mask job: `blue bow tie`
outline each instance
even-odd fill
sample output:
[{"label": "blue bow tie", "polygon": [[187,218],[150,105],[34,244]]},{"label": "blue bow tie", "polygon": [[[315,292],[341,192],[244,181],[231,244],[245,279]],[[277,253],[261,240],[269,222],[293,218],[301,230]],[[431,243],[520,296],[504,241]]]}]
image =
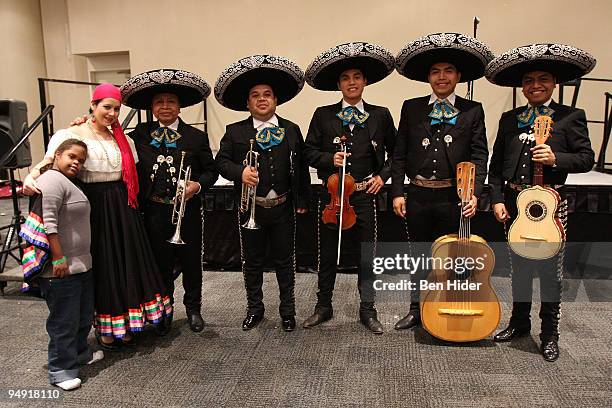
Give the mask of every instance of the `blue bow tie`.
[{"label": "blue bow tie", "polygon": [[554,114],[554,110],[544,105],[534,107],[530,106],[521,113],[517,115],[518,125],[519,128],[527,127],[533,125],[536,117],[541,116],[552,116]]},{"label": "blue bow tie", "polygon": [[446,100],[436,100],[431,111],[428,116],[432,118],[430,124],[433,125],[444,123],[452,125],[456,125],[457,118],[460,111],[452,105]]},{"label": "blue bow tie", "polygon": [[152,140],[149,144],[157,148],[158,148],[163,144],[168,148],[177,148],[176,140],[178,140],[181,136],[179,133],[167,127],[160,127],[151,133]]},{"label": "blue bow tie", "polygon": [[283,141],[285,134],[285,128],[275,127],[266,127],[258,131],[255,138],[259,146],[264,150],[268,149],[274,146],[279,144]]},{"label": "blue bow tie", "polygon": [[343,123],[343,127],[351,124],[360,126],[361,128],[365,128],[365,123],[369,116],[367,112],[362,113],[356,108],[352,106],[348,106],[336,115]]}]

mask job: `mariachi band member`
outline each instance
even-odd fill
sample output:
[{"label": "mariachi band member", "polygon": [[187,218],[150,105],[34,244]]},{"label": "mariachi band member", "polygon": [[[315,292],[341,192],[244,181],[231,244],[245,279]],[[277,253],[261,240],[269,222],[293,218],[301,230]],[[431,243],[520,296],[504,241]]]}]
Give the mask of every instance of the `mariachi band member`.
[{"label": "mariachi band member", "polygon": [[[351,175],[356,183],[356,190],[349,199],[356,213],[356,223],[353,227],[361,242],[376,242],[376,195],[390,176],[390,157],[394,144],[396,130],[389,110],[385,107],[371,105],[363,101],[362,96],[365,86],[381,81],[393,71],[394,58],[388,51],[377,45],[363,42],[355,42],[336,46],[320,54],[310,65],[306,72],[306,80],[313,88],[326,91],[342,91],[342,100],[334,104],[317,108],[312,118],[307,135],[305,154],[310,165],[317,169],[318,176],[325,185],[329,177],[345,164],[346,173]],[[317,301],[313,314],[303,322],[303,327],[309,328],[331,319],[333,315],[332,298],[335,281],[338,251],[338,228],[335,224],[333,230],[321,223],[318,227],[320,256]],[[373,269],[362,265],[372,265],[368,254],[361,260],[358,272],[358,287],[360,295],[360,322],[375,334],[381,334],[383,329],[374,306]],[[338,151],[338,142],[344,136],[346,140],[346,153]],[[324,207],[331,199],[325,198],[321,200]]]},{"label": "mariachi band member", "polygon": [[[179,116],[180,109],[199,103],[210,94],[210,87],[201,77],[190,72],[174,69],[161,69],[141,73],[134,76],[124,83],[121,89],[124,104],[135,109],[151,110],[156,120],[139,124],[129,135],[135,142],[139,159],[137,166],[140,188],[139,199],[144,217],[146,230],[157,263],[170,294],[174,293],[174,277],[175,261],[179,261],[182,267],[184,294],[183,300],[190,328],[195,332],[203,331],[204,323],[201,314],[202,286],[202,260],[198,255],[202,253],[202,200],[204,192],[213,186],[218,176],[206,133],[185,123]],[[185,178],[185,169],[191,166],[191,178],[186,181],[185,194],[186,204],[179,233],[185,244],[169,243],[177,227],[172,223],[175,204],[178,181]],[[165,335],[170,329],[172,320],[170,316],[163,326],[158,326],[158,334]]]},{"label": "mariachi band member", "polygon": [[[497,221],[504,222],[517,217],[517,194],[530,186],[534,170],[534,163],[541,163],[543,167],[543,181],[546,186],[554,188],[561,198],[556,215],[561,222],[564,236],[567,214],[567,201],[564,196],[563,186],[569,173],[589,172],[594,164],[594,154],[589,139],[585,111],[560,104],[551,99],[556,84],[579,78],[592,70],[596,62],[592,56],[582,50],[564,44],[534,44],[513,49],[502,54],[491,62],[486,71],[486,76],[489,81],[500,86],[521,87],[528,104],[502,114],[489,169],[489,183],[491,187],[491,204]],[[562,273],[563,269],[563,246],[561,251],[551,258],[543,260],[531,260],[511,252],[513,308],[508,327],[494,336],[495,342],[506,342],[521,336],[529,335],[531,327],[530,318],[533,276],[538,273],[540,280],[541,353],[546,361],[554,361],[560,356],[558,347]],[[533,127],[535,118],[542,115],[552,117],[553,121],[551,136],[545,144],[534,146]]]},{"label": "mariachi band member", "polygon": [[242,324],[243,330],[249,330],[257,326],[262,319],[265,311],[262,288],[267,246],[275,268],[280,294],[279,310],[283,331],[293,331],[295,327],[295,300],[294,293],[295,271],[295,245],[296,225],[295,212],[306,213],[310,178],[307,165],[302,156],[303,138],[298,125],[277,115],[276,107],[294,98],[303,89],[304,73],[294,62],[282,57],[269,55],[256,55],[244,58],[229,66],[220,76],[215,85],[215,96],[221,105],[236,111],[248,111],[251,115],[244,120],[228,125],[221,141],[216,161],[220,174],[227,179],[233,181],[236,194],[239,198],[244,213],[239,213],[241,252],[247,299],[247,315]]},{"label": "mariachi band member", "polygon": [[[410,79],[430,84],[432,94],[404,101],[402,108],[392,166],[392,191],[394,212],[399,216],[406,219],[409,240],[416,243],[432,243],[440,236],[458,232],[461,212],[456,191],[456,165],[461,162],[468,161],[476,165],[475,193],[468,205],[463,208],[464,217],[475,216],[478,196],[481,192],[486,177],[488,153],[483,107],[480,103],[456,96],[455,90],[457,83],[476,80],[484,75],[484,69],[494,56],[486,45],[475,39],[459,33],[437,33],[423,37],[409,43],[401,50],[396,58],[397,72]],[[419,291],[417,282],[416,289],[411,291],[410,313],[396,323],[395,330],[407,329],[420,324]],[[425,279],[427,271],[421,270],[413,274],[413,279]],[[406,197],[404,199],[404,185],[405,175],[409,180]]]}]

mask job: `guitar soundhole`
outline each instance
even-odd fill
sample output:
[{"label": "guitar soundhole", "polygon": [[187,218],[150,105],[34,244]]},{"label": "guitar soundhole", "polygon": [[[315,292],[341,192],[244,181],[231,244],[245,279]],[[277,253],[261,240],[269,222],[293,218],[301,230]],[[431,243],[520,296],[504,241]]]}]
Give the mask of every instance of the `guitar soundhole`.
[{"label": "guitar soundhole", "polygon": [[526,210],[526,214],[529,219],[533,221],[539,221],[543,219],[546,215],[546,207],[542,202],[538,201],[532,201],[527,205]]}]

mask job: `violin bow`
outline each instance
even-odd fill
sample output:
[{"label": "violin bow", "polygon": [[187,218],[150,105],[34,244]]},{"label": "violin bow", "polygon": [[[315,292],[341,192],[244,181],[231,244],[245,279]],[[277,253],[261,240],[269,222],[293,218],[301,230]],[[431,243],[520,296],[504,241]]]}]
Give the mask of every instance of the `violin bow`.
[{"label": "violin bow", "polygon": [[[344,206],[344,185],[346,170],[346,154],[343,158],[342,171],[339,187],[340,208],[338,228],[338,235],[337,258],[337,267],[340,263],[341,250],[342,230],[342,226]],[[342,137],[340,143],[340,148],[342,152],[346,153],[345,136]]]}]

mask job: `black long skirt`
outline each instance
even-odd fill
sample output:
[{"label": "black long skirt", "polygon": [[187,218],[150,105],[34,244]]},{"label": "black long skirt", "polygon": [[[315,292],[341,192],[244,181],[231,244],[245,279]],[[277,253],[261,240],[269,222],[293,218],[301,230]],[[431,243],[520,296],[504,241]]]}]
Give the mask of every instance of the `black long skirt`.
[{"label": "black long skirt", "polygon": [[171,315],[173,311],[171,299],[167,292],[153,255],[139,211],[128,206],[127,191],[122,181],[87,183],[84,188],[91,205],[91,228],[92,238],[91,249],[95,287],[95,326],[102,336],[124,337],[127,332],[142,331],[146,322],[157,324],[167,315]]}]

